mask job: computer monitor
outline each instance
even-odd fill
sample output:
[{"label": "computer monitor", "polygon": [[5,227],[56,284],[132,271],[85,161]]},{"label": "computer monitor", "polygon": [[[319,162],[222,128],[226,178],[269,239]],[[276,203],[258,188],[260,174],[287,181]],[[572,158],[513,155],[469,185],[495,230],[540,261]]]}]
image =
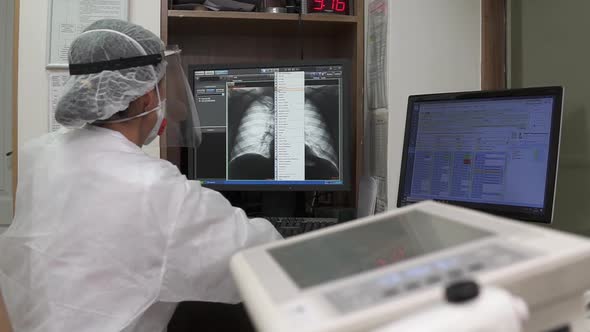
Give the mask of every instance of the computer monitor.
[{"label": "computer monitor", "polygon": [[399,207],[425,200],[436,200],[522,220],[550,223],[552,220],[559,150],[563,89],[559,87],[545,87],[489,92],[468,92],[409,96],[397,206]]},{"label": "computer monitor", "polygon": [[350,118],[351,95],[349,88],[350,74],[348,61],[343,60],[295,61],[285,63],[263,63],[244,65],[201,65],[189,67],[190,79],[200,119],[203,136],[201,146],[194,151],[189,162],[189,177],[200,181],[205,186],[219,190],[300,191],[337,191],[349,189],[351,168],[350,151],[353,133]]}]

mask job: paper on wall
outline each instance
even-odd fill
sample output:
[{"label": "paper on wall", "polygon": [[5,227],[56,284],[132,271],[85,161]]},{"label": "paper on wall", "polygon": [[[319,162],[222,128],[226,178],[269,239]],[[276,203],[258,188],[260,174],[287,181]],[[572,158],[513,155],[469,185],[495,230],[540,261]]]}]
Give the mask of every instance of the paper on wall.
[{"label": "paper on wall", "polygon": [[386,211],[388,207],[388,199],[387,195],[388,189],[387,183],[388,164],[388,138],[389,114],[387,109],[379,109],[371,113],[371,127],[370,134],[371,142],[370,165],[370,176],[374,178],[377,184],[377,196],[376,200],[375,213],[378,213]]},{"label": "paper on wall", "polygon": [[387,185],[388,151],[388,115],[387,64],[388,18],[389,0],[371,0],[368,5],[367,64],[367,97],[369,129],[368,140],[369,138],[369,176],[373,178],[377,186],[377,194],[375,202],[375,213],[385,212],[388,208]]},{"label": "paper on wall", "polygon": [[388,0],[372,0],[368,6],[368,30],[367,53],[367,81],[368,105],[370,110],[388,107],[387,80],[387,50],[388,28]]},{"label": "paper on wall", "polygon": [[60,97],[63,89],[69,77],[69,71],[51,71],[49,75],[49,132],[53,132],[59,130],[61,127],[61,125],[55,121],[55,111]]},{"label": "paper on wall", "polygon": [[49,27],[50,35],[49,42],[48,61],[50,66],[59,65],[63,66],[67,65],[69,48],[73,40],[89,25],[101,19],[128,19],[128,4],[129,0],[52,0],[50,10]]}]

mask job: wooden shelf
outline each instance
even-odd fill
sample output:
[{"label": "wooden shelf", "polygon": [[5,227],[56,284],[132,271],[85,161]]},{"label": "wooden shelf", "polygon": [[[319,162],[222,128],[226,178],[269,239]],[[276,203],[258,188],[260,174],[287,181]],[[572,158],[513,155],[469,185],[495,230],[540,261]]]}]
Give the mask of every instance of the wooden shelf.
[{"label": "wooden shelf", "polygon": [[191,19],[195,18],[229,20],[260,20],[283,21],[298,21],[298,15],[281,13],[275,14],[269,13],[247,12],[225,12],[203,11],[175,10],[168,11],[168,18],[184,18]]},{"label": "wooden shelf", "polygon": [[[183,64],[238,64],[298,60],[302,58],[306,60],[340,58],[349,60],[351,64],[350,89],[352,96],[351,116],[353,129],[351,134],[355,142],[351,149],[352,161],[350,167],[354,190],[336,195],[332,203],[336,206],[354,207],[357,201],[358,188],[363,168],[364,106],[363,92],[364,80],[364,50],[365,30],[364,26],[365,14],[364,5],[367,0],[353,1],[355,16],[316,13],[303,15],[282,13],[246,12],[225,12],[182,10],[168,10],[169,0],[161,0],[161,35],[170,45],[178,45],[182,50]],[[168,155],[169,160],[174,160],[175,155]]]},{"label": "wooden shelf", "polygon": [[[168,17],[175,19],[179,18],[192,19],[219,20],[252,21],[298,21],[299,17],[297,14],[277,13],[249,12],[226,12],[204,11],[176,10],[168,10]],[[356,16],[333,15],[327,14],[306,14],[302,16],[302,20],[308,22],[317,22],[336,23],[351,24],[359,22]]]},{"label": "wooden shelf", "polygon": [[350,24],[359,22],[356,16],[341,15],[319,14],[306,14],[302,16],[303,21],[315,22],[348,23]]}]

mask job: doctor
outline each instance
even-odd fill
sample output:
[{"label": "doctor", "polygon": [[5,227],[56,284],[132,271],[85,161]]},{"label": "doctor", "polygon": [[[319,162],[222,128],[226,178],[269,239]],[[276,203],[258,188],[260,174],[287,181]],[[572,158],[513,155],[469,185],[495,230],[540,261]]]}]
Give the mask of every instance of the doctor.
[{"label": "doctor", "polygon": [[[179,301],[238,302],[239,298],[228,268],[229,259],[237,250],[281,238],[271,224],[264,220],[249,220],[242,210],[235,208],[217,192],[201,187],[198,182],[188,180],[169,162],[146,155],[141,148],[161,133],[165,125],[166,85],[170,93],[180,93],[163,83],[167,65],[162,41],[143,27],[117,20],[102,20],[91,25],[72,43],[69,55],[71,77],[57,106],[56,120],[71,130],[48,135],[27,144],[20,152],[18,188],[14,223],[0,238],[0,285],[13,327],[17,332],[66,331],[127,331],[160,332],[164,330]],[[178,126],[173,129],[186,141],[197,140],[198,134]],[[194,115],[194,101],[189,106],[179,117],[185,121]]]}]

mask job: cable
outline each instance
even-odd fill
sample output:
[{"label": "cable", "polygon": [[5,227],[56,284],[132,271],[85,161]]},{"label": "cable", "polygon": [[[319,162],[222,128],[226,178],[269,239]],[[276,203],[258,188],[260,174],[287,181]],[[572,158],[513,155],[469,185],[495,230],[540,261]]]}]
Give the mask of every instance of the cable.
[{"label": "cable", "polygon": [[312,199],[311,206],[312,210],[316,207],[317,207],[316,205],[319,197],[319,193],[318,191],[314,191],[314,194]]},{"label": "cable", "polygon": [[303,1],[301,1],[300,10],[299,9],[298,20],[298,35],[300,50],[300,60],[304,60],[304,49],[303,22],[302,17],[303,5]]}]

